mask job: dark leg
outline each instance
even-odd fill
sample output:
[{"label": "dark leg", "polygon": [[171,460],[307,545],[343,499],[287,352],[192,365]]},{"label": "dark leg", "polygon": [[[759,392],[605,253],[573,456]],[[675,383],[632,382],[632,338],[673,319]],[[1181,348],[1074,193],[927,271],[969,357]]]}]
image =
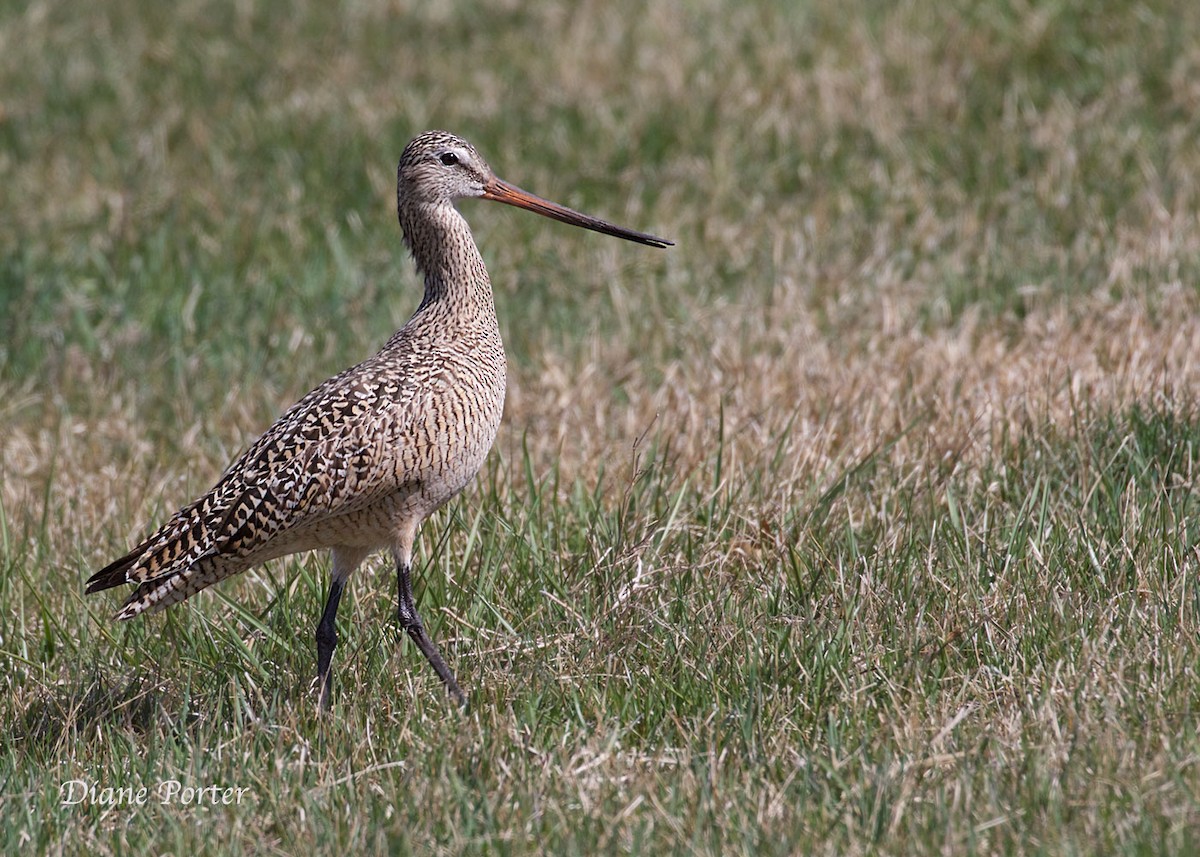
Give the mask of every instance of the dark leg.
[{"label": "dark leg", "polygon": [[344,588],[344,580],[335,577],[331,585],[327,602],[316,630],[319,694],[319,709],[326,712],[330,708],[331,676],[330,670],[331,658],[338,641],[335,622],[339,601]]},{"label": "dark leg", "polygon": [[399,623],[434,667],[450,693],[462,708],[467,708],[467,699],[427,633],[417,612],[412,596],[410,567],[406,562],[398,561],[397,565],[399,594],[398,611]]}]

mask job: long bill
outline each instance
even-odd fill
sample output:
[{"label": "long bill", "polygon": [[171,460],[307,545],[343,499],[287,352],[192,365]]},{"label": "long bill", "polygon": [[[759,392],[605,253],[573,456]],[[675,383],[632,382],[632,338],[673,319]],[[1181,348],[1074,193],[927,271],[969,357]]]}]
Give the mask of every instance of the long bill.
[{"label": "long bill", "polygon": [[672,241],[615,225],[606,221],[587,215],[544,199],[494,177],[486,185],[482,198],[503,203],[531,211],[561,222],[647,245],[662,248],[673,245]]}]

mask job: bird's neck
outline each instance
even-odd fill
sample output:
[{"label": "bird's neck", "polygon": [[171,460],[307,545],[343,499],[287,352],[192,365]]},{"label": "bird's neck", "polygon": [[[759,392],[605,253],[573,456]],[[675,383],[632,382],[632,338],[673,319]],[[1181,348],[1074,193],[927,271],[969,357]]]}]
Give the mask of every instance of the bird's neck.
[{"label": "bird's neck", "polygon": [[425,280],[425,294],[420,308],[445,306],[460,314],[472,314],[479,310],[494,317],[494,304],[489,277],[466,221],[451,204],[437,205],[420,204],[400,208],[399,217],[405,242]]}]

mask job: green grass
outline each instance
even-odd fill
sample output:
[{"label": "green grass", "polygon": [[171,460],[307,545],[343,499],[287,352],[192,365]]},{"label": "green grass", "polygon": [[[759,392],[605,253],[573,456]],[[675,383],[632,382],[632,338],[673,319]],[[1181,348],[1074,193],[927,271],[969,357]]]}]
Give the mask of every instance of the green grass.
[{"label": "green grass", "polygon": [[[1198,627],[1200,308],[1200,16],[1194,3],[671,2],[596,4],[272,4],[119,0],[98,7],[6,4],[0,11],[0,395],[0,720],[0,851],[25,852],[909,854],[1188,853],[1200,834]],[[380,557],[355,576],[341,610],[333,717],[315,713],[313,633],[329,580],[326,556],[294,556],[228,581],[157,617],[113,624],[114,594],[83,598],[84,579],[200,490],[290,402],[328,375],[370,355],[415,308],[421,290],[394,223],[394,163],[406,140],[429,126],[468,136],[503,177],[553,199],[678,242],[659,253],[479,202],[462,204],[491,272],[511,367],[504,428],[479,479],[423,528],[416,585],[423,615],[472,701],[469,715],[454,710],[430,667],[395,627],[394,573]],[[62,805],[63,782],[150,790],[147,806]],[[241,805],[205,807],[155,800],[163,782],[246,789]]]}]

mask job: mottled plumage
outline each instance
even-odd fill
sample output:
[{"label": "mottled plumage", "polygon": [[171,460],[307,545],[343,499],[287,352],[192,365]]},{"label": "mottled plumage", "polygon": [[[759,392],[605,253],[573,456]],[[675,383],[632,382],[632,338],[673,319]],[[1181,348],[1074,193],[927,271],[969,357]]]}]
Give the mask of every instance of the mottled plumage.
[{"label": "mottled plumage", "polygon": [[413,543],[420,523],[473,479],[492,445],[503,410],[506,366],[489,277],[466,223],[452,203],[462,197],[481,197],[522,207],[573,224],[655,246],[671,243],[612,225],[547,202],[498,180],[470,143],[436,130],[419,135],[405,149],[397,169],[397,208],[404,239],[425,279],[425,296],[413,316],[374,356],[322,383],[284,413],[223,475],[210,491],[181,510],[134,549],[88,579],[87,593],[127,583],[137,586],[117,614],[118,620],[163,609],[214,583],[275,557],[318,548],[332,548],[333,570],[329,599],[316,632],[321,706],[328,706],[336,610],[346,580],[371,552],[388,546],[397,564],[400,621],[460,703],[466,699],[426,633],[412,601],[410,576]]}]

